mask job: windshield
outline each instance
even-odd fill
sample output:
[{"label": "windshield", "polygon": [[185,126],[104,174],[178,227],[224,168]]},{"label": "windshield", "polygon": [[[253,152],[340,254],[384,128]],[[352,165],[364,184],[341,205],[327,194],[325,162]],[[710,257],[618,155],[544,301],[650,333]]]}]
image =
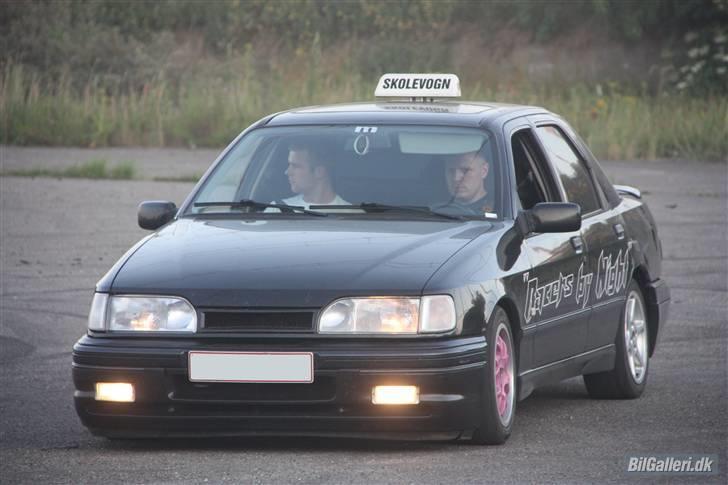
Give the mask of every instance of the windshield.
[{"label": "windshield", "polygon": [[[498,218],[500,213],[500,168],[491,134],[480,129],[426,126],[336,126],[269,127],[254,130],[242,138],[206,179],[186,211],[186,215],[255,212],[268,215],[310,215],[314,212],[332,215],[353,216],[396,213],[412,217],[447,215],[465,218]],[[309,210],[283,210],[290,206]]]}]

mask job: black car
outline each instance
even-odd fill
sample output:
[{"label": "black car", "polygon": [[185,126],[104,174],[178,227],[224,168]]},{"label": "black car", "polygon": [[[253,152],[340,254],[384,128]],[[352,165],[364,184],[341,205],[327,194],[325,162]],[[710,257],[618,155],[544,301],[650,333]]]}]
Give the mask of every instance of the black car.
[{"label": "black car", "polygon": [[589,394],[597,398],[635,398],[642,394],[659,332],[666,321],[670,295],[661,275],[662,250],[655,222],[636,188],[612,186],[584,142],[564,120],[542,108],[441,99],[459,95],[459,82],[453,75],[384,75],[379,83],[378,102],[302,108],[267,116],[247,129],[224,150],[179,209],[171,202],[143,202],[139,209],[139,225],[154,232],[132,247],[97,284],[86,333],[72,349],[76,411],[92,433],[109,437],[267,434],[467,437],[478,443],[503,443],[511,433],[517,403],[538,386],[582,374]]}]

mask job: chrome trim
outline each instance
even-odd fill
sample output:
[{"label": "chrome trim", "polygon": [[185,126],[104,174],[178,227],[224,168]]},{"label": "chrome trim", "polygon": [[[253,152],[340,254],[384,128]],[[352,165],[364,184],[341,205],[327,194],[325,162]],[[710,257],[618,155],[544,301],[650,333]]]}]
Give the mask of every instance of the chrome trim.
[{"label": "chrome trim", "polygon": [[549,367],[556,365],[575,359],[594,353],[600,352],[608,349],[614,347],[614,344],[609,344],[604,346],[585,352],[550,363],[541,366],[536,368],[531,369],[520,374],[519,377],[522,377],[534,372],[540,371]]},{"label": "chrome trim", "polygon": [[621,303],[621,302],[625,301],[626,297],[622,296],[624,297],[618,297],[603,301],[593,304],[592,308],[595,309],[599,308],[619,302]]},{"label": "chrome trim", "polygon": [[523,327],[524,333],[531,331],[536,328],[546,325],[556,323],[561,320],[576,316],[582,313],[586,313],[591,311],[593,307],[587,306],[587,307],[580,309],[561,315],[557,316],[529,325]]},{"label": "chrome trim", "polygon": [[613,185],[614,189],[619,193],[629,195],[639,199],[643,198],[640,190],[634,187],[625,185]]}]

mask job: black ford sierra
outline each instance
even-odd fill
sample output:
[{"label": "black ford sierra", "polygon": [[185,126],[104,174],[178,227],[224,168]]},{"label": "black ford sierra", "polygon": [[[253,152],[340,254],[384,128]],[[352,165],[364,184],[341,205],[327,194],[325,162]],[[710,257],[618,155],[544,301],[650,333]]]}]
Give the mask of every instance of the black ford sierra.
[{"label": "black ford sierra", "polygon": [[94,434],[110,437],[267,434],[467,437],[477,443],[502,444],[512,432],[517,404],[539,386],[582,374],[588,393],[595,398],[637,398],[646,386],[650,359],[667,316],[670,294],[661,276],[661,245],[653,218],[636,188],[612,186],[584,142],[563,119],[539,107],[457,101],[459,82],[455,75],[389,75],[381,78],[376,102],[303,108],[267,116],[247,129],[225,149],[180,207],[165,201],[143,202],[138,209],[139,225],[153,232],[130,249],[97,284],[86,333],[72,349],[76,409],[82,421]]}]

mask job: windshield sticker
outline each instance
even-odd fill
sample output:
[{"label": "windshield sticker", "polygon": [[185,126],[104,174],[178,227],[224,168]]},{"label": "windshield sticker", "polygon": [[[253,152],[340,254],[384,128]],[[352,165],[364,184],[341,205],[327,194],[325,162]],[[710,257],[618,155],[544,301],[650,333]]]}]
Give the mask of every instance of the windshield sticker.
[{"label": "windshield sticker", "polygon": [[375,133],[379,130],[377,129],[379,128],[375,127],[357,126],[354,131],[354,133]]},{"label": "windshield sticker", "polygon": [[557,279],[540,285],[538,277],[529,278],[529,272],[524,273],[523,279],[526,284],[526,295],[524,313],[525,322],[529,323],[534,316],[542,314],[544,308],[551,306],[558,308],[562,301],[574,295],[574,282],[576,281],[575,301],[581,308],[585,308],[590,298],[592,283],[595,279],[595,296],[597,301],[606,296],[613,296],[620,293],[626,287],[629,274],[629,248],[617,253],[616,257],[612,254],[606,255],[601,251],[597,261],[597,272],[584,272],[585,262],[581,263],[577,272],[564,275],[560,273]]},{"label": "windshield sticker", "polygon": [[366,135],[358,135],[354,141],[353,146],[354,151],[359,155],[362,156],[369,152],[370,144],[369,137]]}]

